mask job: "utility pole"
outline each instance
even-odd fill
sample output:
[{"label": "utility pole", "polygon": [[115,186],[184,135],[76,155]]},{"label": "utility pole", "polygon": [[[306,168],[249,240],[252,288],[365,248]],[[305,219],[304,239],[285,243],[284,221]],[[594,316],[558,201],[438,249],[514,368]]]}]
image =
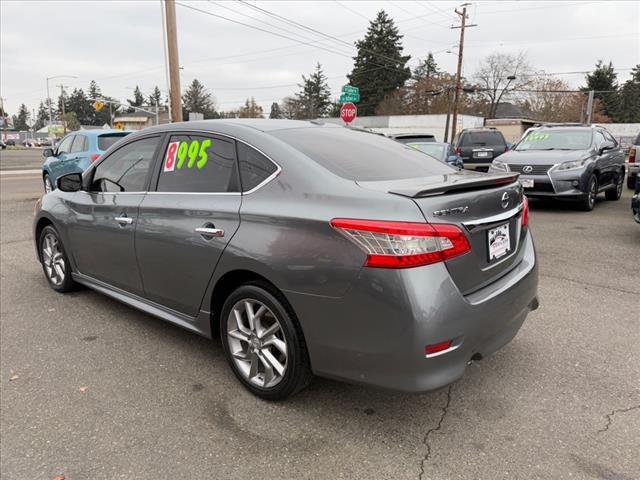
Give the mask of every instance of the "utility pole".
[{"label": "utility pole", "polygon": [[165,8],[166,27],[167,39],[169,72],[170,82],[170,103],[171,107],[172,121],[177,122],[183,121],[181,99],[181,93],[179,73],[179,64],[178,53],[177,34],[175,4],[175,0],[164,0]]},{"label": "utility pole", "polygon": [[594,90],[590,90],[588,96],[587,106],[587,110],[586,115],[587,119],[586,123],[590,125],[592,122],[592,117],[594,98]]},{"label": "utility pole", "polygon": [[461,17],[461,26],[452,26],[451,29],[460,29],[460,38],[458,52],[458,61],[455,82],[454,100],[453,109],[451,135],[451,139],[453,140],[456,134],[457,125],[458,107],[460,97],[461,83],[461,72],[463,60],[463,52],[465,28],[477,26],[477,24],[466,24],[467,16],[467,7],[471,3],[466,3],[460,6],[463,8],[461,13],[458,9],[453,10]]},{"label": "utility pole", "polygon": [[0,96],[0,110],[1,114],[0,118],[2,122],[2,138],[0,138],[6,142],[6,122],[7,124],[6,118],[8,117],[4,109],[4,98]]},{"label": "utility pole", "polygon": [[63,131],[63,135],[66,135],[67,132],[65,114],[65,105],[64,90],[64,86],[65,85],[61,84],[60,85],[56,85],[61,88],[61,99],[62,117]]}]

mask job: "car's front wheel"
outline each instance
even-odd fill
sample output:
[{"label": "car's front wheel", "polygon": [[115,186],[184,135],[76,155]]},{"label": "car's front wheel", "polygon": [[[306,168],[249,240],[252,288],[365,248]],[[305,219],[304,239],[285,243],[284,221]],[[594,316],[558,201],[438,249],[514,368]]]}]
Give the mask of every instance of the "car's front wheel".
[{"label": "car's front wheel", "polygon": [[624,181],[624,171],[622,174],[617,177],[616,181],[616,185],[615,189],[607,190],[605,193],[605,197],[607,200],[611,200],[615,201],[620,199],[623,191]]},{"label": "car's front wheel", "polygon": [[39,248],[40,257],[44,273],[51,287],[58,292],[64,293],[73,290],[76,285],[71,276],[71,270],[68,258],[56,229],[49,225],[44,228],[40,235],[38,244]]},{"label": "car's front wheel", "polygon": [[589,179],[587,186],[587,191],[585,197],[581,200],[580,204],[580,208],[585,211],[589,211],[593,210],[595,203],[597,195],[598,189],[598,181],[596,176],[592,174]]},{"label": "car's front wheel", "polygon": [[43,177],[43,181],[44,189],[45,193],[49,193],[54,190],[49,174],[45,174]]},{"label": "car's front wheel", "polygon": [[291,309],[282,295],[265,284],[257,283],[243,285],[236,289],[227,299],[222,310],[220,320],[220,332],[225,355],[235,375],[246,388],[254,394],[266,400],[279,400],[287,398],[307,386],[312,377],[306,345],[300,328]]}]

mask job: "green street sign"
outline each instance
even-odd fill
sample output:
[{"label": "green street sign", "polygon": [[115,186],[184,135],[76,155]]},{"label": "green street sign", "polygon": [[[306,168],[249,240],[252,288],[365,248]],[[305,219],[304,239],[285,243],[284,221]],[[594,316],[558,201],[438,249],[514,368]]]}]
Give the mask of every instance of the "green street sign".
[{"label": "green street sign", "polygon": [[360,102],[360,96],[358,92],[354,94],[350,92],[348,93],[343,92],[339,99],[340,103],[356,103]]},{"label": "green street sign", "polygon": [[349,85],[344,85],[342,88],[342,93],[345,94],[359,95],[359,89],[360,88]]}]

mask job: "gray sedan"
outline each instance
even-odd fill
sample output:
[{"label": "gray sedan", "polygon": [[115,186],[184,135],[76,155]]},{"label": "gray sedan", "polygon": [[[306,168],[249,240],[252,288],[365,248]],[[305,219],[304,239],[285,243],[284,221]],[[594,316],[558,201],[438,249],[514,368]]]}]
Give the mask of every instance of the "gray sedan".
[{"label": "gray sedan", "polygon": [[530,311],[538,307],[536,258],[528,220],[528,206],[515,173],[481,174],[459,171],[389,139],[336,126],[283,120],[223,120],[162,125],[134,133],[115,144],[83,174],[73,173],[58,178],[58,189],[43,196],[36,206],[34,234],[38,258],[51,288],[63,293],[83,285],[206,337],[220,336],[228,363],[242,385],[264,399],[283,399],[301,390],[316,375],[417,393],[438,388],[461,377],[468,363],[495,352],[515,336]]}]

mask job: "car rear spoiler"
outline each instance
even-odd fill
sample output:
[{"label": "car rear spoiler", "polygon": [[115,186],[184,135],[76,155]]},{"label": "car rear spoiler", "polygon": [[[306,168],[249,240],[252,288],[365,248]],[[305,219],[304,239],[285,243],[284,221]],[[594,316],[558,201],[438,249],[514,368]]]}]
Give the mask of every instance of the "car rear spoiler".
[{"label": "car rear spoiler", "polygon": [[406,184],[398,184],[391,186],[388,192],[394,194],[414,198],[443,195],[451,193],[462,193],[468,191],[480,190],[497,187],[510,184],[518,180],[519,173],[476,174],[463,172],[450,173],[437,177],[432,177],[426,178],[424,183]]}]

